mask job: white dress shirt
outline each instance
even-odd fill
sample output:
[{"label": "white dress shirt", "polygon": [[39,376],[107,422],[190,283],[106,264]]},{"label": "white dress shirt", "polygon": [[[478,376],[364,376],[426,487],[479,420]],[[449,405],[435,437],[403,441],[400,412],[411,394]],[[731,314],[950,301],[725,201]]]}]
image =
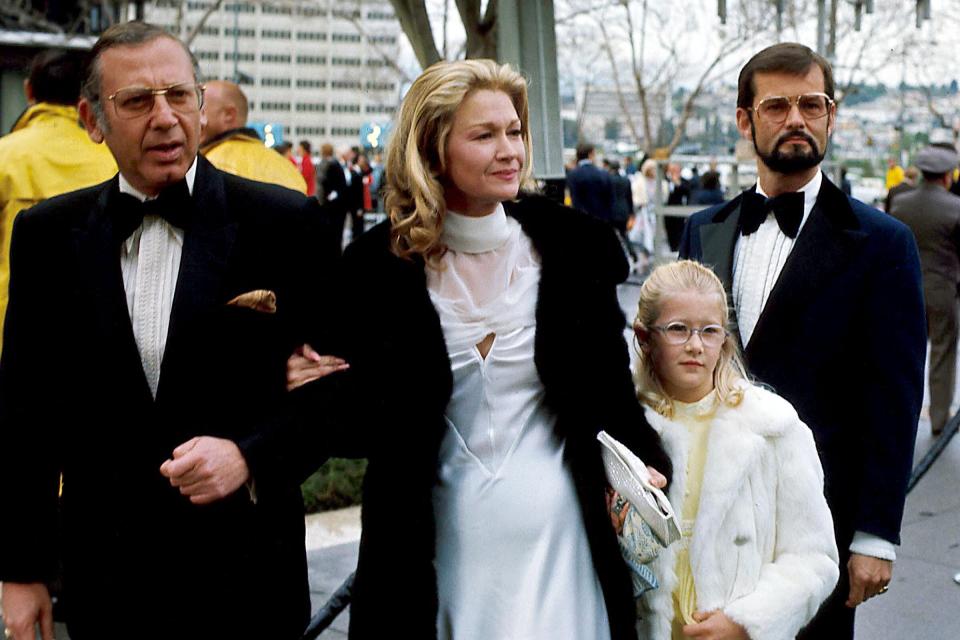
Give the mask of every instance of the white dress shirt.
[{"label": "white dress shirt", "polygon": [[[120,261],[128,310],[146,378],[154,399],[157,391],[182,253],[184,232],[159,216],[147,215],[143,222],[121,246]],[[151,199],[131,185],[121,173],[119,177],[119,191],[138,198],[141,202]],[[197,160],[186,173],[187,188],[192,193],[196,172]]]}]

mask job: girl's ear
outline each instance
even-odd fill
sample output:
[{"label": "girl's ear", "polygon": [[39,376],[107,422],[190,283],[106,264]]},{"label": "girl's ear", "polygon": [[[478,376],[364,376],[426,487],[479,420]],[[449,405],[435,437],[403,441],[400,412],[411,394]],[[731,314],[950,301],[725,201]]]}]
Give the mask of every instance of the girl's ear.
[{"label": "girl's ear", "polygon": [[634,328],[636,338],[641,349],[644,353],[648,353],[650,349],[649,339],[650,337],[650,332],[644,328],[638,326]]}]

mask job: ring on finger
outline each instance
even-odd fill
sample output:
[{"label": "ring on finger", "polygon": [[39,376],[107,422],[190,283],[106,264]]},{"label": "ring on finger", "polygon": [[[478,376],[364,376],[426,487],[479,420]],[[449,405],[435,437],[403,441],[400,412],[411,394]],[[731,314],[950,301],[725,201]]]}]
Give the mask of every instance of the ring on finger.
[{"label": "ring on finger", "polygon": [[889,585],[887,584],[882,587],[877,593],[877,595],[881,595],[885,593],[889,590]]}]

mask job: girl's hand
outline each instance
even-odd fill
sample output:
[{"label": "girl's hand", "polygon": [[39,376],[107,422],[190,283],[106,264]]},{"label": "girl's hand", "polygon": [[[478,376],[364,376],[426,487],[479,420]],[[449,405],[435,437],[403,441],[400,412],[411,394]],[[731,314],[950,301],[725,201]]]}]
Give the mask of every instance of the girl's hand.
[{"label": "girl's hand", "polygon": [[665,476],[658,472],[655,468],[651,466],[647,466],[647,470],[648,470],[651,476],[650,480],[652,485],[657,488],[663,489],[667,484],[667,480]]},{"label": "girl's hand", "polygon": [[321,355],[314,351],[307,343],[296,349],[294,353],[287,360],[287,390],[290,391],[305,384],[336,372],[348,369],[350,365],[344,360],[335,356]]},{"label": "girl's hand", "polygon": [[733,621],[721,611],[716,610],[704,613],[696,611],[692,616],[697,622],[693,624],[685,625],[682,630],[685,635],[696,640],[751,640],[744,628]]},{"label": "girl's hand", "polygon": [[625,500],[614,490],[608,486],[606,489],[606,500],[608,512],[614,531],[618,535],[622,532],[624,524],[630,504],[629,502]]}]

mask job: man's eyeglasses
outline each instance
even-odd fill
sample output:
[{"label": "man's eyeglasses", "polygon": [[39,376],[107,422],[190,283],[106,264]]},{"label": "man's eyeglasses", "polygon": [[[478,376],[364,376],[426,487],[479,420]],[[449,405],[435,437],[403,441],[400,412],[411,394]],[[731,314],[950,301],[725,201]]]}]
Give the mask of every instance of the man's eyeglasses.
[{"label": "man's eyeglasses", "polygon": [[156,96],[163,96],[170,108],[181,113],[192,113],[198,111],[203,105],[204,86],[196,83],[180,83],[163,87],[156,88],[148,87],[131,87],[122,89],[111,95],[107,99],[112,102],[119,118],[126,119],[132,119],[152,111],[155,104]]},{"label": "man's eyeglasses", "polygon": [[815,120],[825,117],[835,105],[834,101],[824,93],[808,93],[794,96],[774,96],[765,98],[758,103],[756,107],[749,109],[756,113],[760,119],[770,124],[782,124],[787,118],[793,104],[796,104],[799,111],[803,118],[807,120]]},{"label": "man's eyeglasses", "polygon": [[724,341],[727,335],[726,329],[719,325],[707,325],[701,328],[692,328],[681,322],[672,322],[666,325],[650,327],[661,333],[670,345],[682,345],[687,343],[694,334],[698,334],[704,346],[711,348],[719,347]]}]

